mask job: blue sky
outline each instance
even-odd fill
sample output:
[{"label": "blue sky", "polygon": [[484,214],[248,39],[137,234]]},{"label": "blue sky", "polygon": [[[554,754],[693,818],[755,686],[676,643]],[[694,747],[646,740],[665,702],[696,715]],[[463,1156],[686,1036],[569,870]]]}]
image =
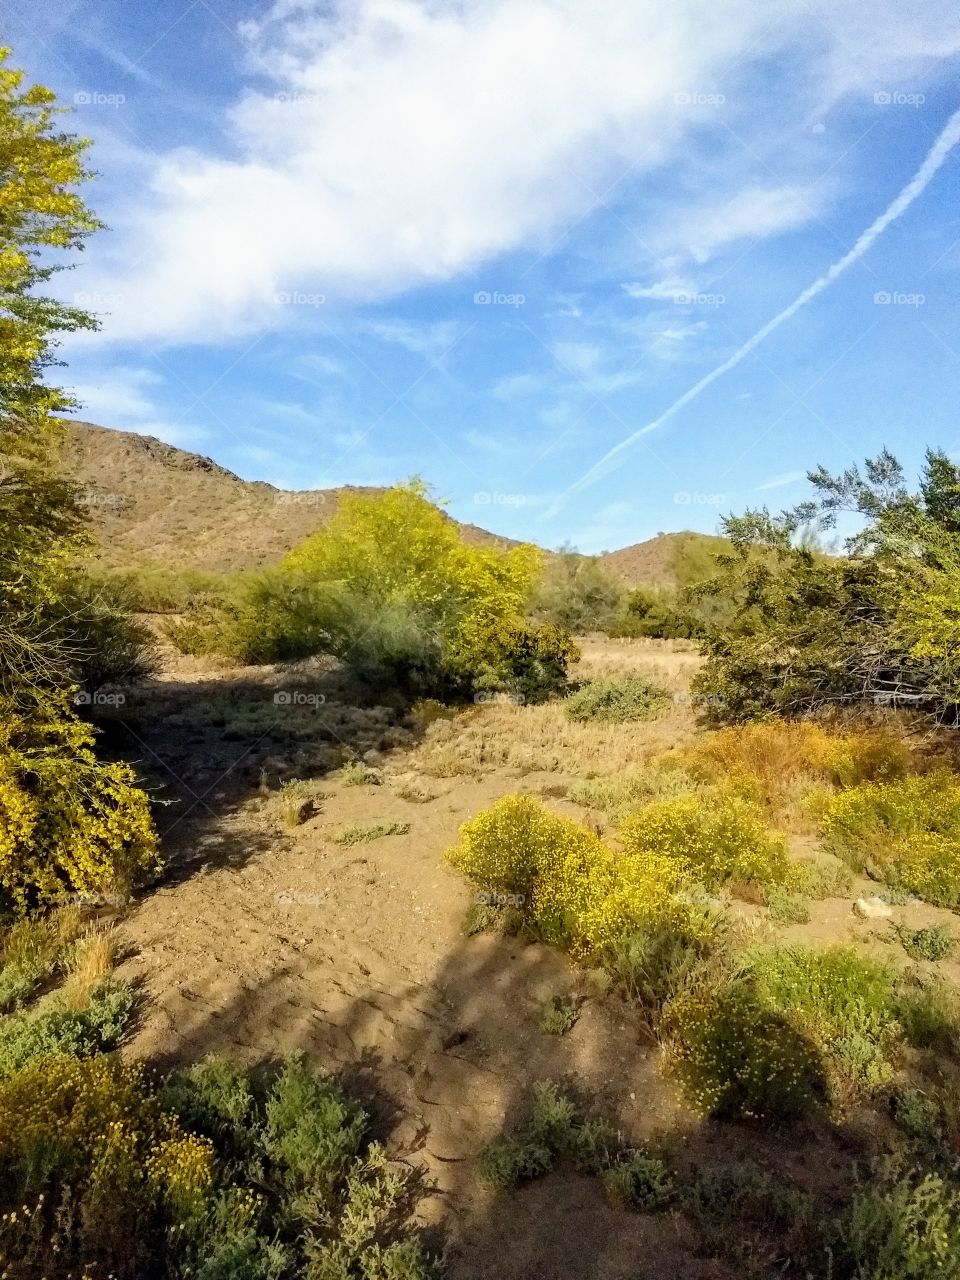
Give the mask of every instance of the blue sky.
[{"label": "blue sky", "polygon": [[65,380],[84,402],[83,417],[208,454],[245,477],[293,488],[385,483],[422,473],[461,519],[544,544],[600,552],[675,528],[715,529],[722,513],[760,504],[789,505],[805,495],[804,472],[819,462],[837,470],[887,444],[913,467],[928,443],[960,452],[960,78],[960,18],[953,3],[849,0],[590,0],[324,0],[0,0],[4,34],[19,64],[77,106],[73,127],[94,139],[91,202],[108,225],[58,287],[102,314],[102,332],[65,345]]}]

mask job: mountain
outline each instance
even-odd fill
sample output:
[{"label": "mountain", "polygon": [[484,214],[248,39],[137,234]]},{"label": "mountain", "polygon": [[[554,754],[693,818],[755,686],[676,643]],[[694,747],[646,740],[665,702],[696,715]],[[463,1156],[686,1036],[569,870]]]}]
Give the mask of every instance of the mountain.
[{"label": "mountain", "polygon": [[[73,420],[67,423],[66,463],[82,487],[104,567],[113,568],[148,563],[216,571],[256,568],[274,563],[331,518],[343,493],[381,491],[356,486],[300,491],[283,490],[263,481],[246,481],[207,457],[182,450],[154,438]],[[666,534],[604,555],[601,562],[613,578],[628,586],[670,587],[691,579],[691,567],[709,562],[710,553],[724,540],[689,532]],[[473,525],[456,523],[470,542],[509,546],[517,543]]]},{"label": "mountain", "polygon": [[[287,492],[263,481],[245,481],[211,459],[173,447],[154,438],[78,421],[67,422],[66,464],[81,485],[104,567],[112,568],[145,562],[216,571],[254,568],[274,563],[331,518],[343,493],[381,491],[356,486]],[[460,524],[464,537],[473,542],[514,545],[512,541],[468,524]]]}]

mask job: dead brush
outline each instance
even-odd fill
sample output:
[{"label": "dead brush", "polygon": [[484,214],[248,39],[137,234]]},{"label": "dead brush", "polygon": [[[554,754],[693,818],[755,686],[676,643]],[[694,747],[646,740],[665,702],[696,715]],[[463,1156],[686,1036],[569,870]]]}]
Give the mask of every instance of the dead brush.
[{"label": "dead brush", "polygon": [[87,1008],[95,991],[115,966],[119,952],[119,942],[114,929],[92,926],[76,939],[64,957],[62,963],[66,976],[61,992],[61,998],[65,1007],[77,1011]]}]

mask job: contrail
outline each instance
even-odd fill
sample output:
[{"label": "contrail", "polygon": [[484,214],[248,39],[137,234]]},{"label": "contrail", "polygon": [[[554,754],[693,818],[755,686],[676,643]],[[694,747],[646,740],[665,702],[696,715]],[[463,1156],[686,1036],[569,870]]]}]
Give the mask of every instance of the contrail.
[{"label": "contrail", "polygon": [[730,357],[699,380],[654,420],[637,430],[610,450],[579,479],[570,486],[545,513],[545,518],[557,514],[571,496],[609,474],[615,467],[616,462],[638,439],[656,430],[715,381],[738,364],[774,331],[812,299],[822,292],[851,265],[862,257],[879,237],[925,190],[960,139],[960,108],[950,118],[914,176],[884,211],[860,236],[852,248],[800,294],[795,300],[754,334]]}]

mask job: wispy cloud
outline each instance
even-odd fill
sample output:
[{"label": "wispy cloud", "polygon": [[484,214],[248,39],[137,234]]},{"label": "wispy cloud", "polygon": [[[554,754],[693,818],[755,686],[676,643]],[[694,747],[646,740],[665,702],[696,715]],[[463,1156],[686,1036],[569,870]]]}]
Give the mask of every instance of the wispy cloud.
[{"label": "wispy cloud", "polygon": [[755,492],[764,492],[786,487],[804,479],[806,472],[801,470],[788,472],[773,476],[764,481],[755,487]]},{"label": "wispy cloud", "polygon": [[736,366],[774,331],[790,319],[805,305],[820,294],[852,265],[865,255],[884,231],[922,195],[960,140],[960,108],[950,118],[912,178],[889,205],[858,238],[853,247],[796,297],[792,302],[757,331],[726,360],[708,373],[677,399],[655,419],[634,432],[609,451],[569,488],[547,514],[552,516],[559,512],[571,496],[618,469],[630,448],[642,437],[657,430],[719,378]]}]

